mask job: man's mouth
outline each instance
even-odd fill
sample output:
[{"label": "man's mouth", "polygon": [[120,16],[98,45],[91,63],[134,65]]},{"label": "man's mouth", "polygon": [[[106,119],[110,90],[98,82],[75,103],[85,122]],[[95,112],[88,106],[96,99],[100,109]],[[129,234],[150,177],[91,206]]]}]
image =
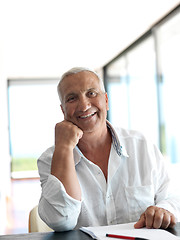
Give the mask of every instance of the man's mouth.
[{"label": "man's mouth", "polygon": [[85,119],[90,117],[96,114],[96,112],[93,113],[81,116],[78,117],[81,119]]}]

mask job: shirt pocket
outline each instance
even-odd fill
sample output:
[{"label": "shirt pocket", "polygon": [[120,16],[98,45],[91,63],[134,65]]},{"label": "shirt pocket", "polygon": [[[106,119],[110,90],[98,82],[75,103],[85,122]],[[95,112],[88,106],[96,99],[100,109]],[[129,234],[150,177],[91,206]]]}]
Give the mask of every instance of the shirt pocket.
[{"label": "shirt pocket", "polygon": [[125,193],[127,201],[128,212],[129,216],[129,221],[134,222],[132,221],[137,221],[140,217],[140,216],[149,206],[154,205],[154,189],[152,185],[146,185],[144,186],[139,186],[135,187],[129,186],[125,188]]}]

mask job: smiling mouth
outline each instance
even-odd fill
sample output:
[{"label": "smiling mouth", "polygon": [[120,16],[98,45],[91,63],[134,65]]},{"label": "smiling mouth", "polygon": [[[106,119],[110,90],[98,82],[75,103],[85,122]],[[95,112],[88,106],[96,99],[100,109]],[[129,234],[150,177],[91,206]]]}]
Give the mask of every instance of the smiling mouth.
[{"label": "smiling mouth", "polygon": [[95,115],[97,113],[95,112],[87,115],[81,116],[78,117],[81,119],[85,119]]}]

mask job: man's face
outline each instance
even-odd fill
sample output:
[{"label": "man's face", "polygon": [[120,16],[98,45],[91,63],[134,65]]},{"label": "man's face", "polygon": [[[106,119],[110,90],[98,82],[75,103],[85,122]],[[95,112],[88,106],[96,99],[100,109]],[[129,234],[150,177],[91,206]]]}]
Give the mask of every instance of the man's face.
[{"label": "man's face", "polygon": [[106,125],[106,119],[108,107],[108,98],[106,93],[102,92],[97,76],[93,73],[88,71],[83,71],[78,73],[70,75],[66,77],[62,80],[60,88],[62,99],[62,103],[61,107],[64,114],[65,119],[73,123],[79,127],[83,132],[91,132],[95,130],[99,130],[103,129]]}]

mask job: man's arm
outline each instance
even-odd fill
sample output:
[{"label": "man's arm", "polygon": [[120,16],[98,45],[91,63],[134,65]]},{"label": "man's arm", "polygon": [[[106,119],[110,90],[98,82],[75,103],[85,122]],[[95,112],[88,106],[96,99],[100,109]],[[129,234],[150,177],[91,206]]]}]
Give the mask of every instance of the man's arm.
[{"label": "man's arm", "polygon": [[65,120],[64,121],[57,124],[56,123],[55,132],[55,150],[53,156],[51,167],[51,174],[58,178],[62,183],[64,186],[67,193],[73,198],[77,200],[81,200],[81,191],[77,176],[76,174],[74,161],[73,154],[73,150],[79,141],[83,134],[82,130],[70,122]]},{"label": "man's arm", "polygon": [[78,180],[76,174],[75,170],[75,166],[73,155],[73,149],[76,145],[77,140],[82,136],[82,131],[74,125],[66,121],[57,124],[55,130],[55,148],[50,148],[45,151],[38,160],[38,167],[42,189],[41,200],[40,198],[38,210],[40,217],[53,229],[57,231],[61,231],[72,230],[76,226],[78,217],[80,213],[81,207],[81,201],[77,200],[81,198],[81,192]]}]

